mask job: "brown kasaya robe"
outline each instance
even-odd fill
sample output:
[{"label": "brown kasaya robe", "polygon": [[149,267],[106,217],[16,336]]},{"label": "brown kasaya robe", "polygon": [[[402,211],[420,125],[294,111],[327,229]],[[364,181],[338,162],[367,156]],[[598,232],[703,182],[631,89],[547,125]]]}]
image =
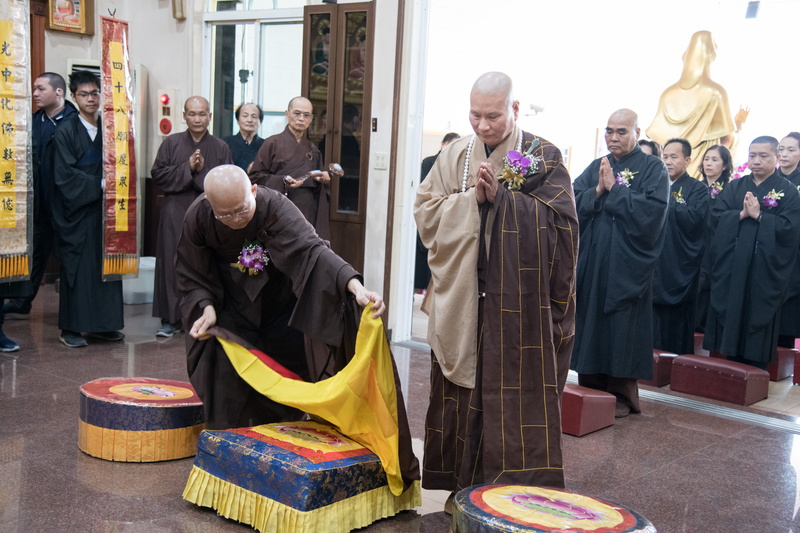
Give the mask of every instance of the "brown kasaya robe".
[{"label": "brown kasaya robe", "polygon": [[[216,166],[232,163],[231,151],[225,142],[208,133],[196,144],[188,130],[168,136],[160,146],[151,171],[152,180],[165,192],[160,212],[156,250],[156,263],[154,287],[153,316],[162,318],[173,324],[180,320],[180,315],[174,268],[175,254],[186,210],[203,190],[203,184],[206,174]],[[189,158],[198,148],[204,157],[205,167],[195,174],[189,169]]]},{"label": "brown kasaya robe", "polygon": [[[474,187],[480,163],[488,159],[499,177],[507,150],[516,150],[521,130],[516,130],[487,157],[484,144],[475,139],[465,193],[460,191],[469,136],[445,148],[416,196],[415,215],[423,243],[430,249],[433,301],[431,312],[440,331],[429,331],[446,353],[432,353],[431,399],[426,421],[423,487],[455,491],[477,483],[501,483],[564,486],[561,449],[560,394],[565,384],[574,337],[575,286],[578,228],[571,183],[559,150],[543,138],[533,154],[541,158],[536,174],[528,178],[519,191],[509,191],[501,183],[493,203],[477,204]],[[447,349],[463,337],[475,339],[475,357]],[[442,247],[459,250],[460,260],[442,255]],[[464,290],[476,292],[461,304],[451,305]],[[523,150],[536,138],[525,132]],[[475,288],[461,290],[462,283]]]},{"label": "brown kasaya robe", "polygon": [[[333,375],[354,355],[358,310],[345,285],[359,274],[328,247],[293,204],[280,193],[264,187],[257,187],[255,215],[245,228],[234,230],[216,220],[206,198],[198,198],[187,212],[176,258],[176,270],[184,323],[187,329],[198,319],[206,305],[213,305],[217,316],[216,326],[211,333],[263,351],[288,368],[306,379],[314,381],[324,377],[322,369]],[[207,428],[222,429],[298,419],[300,413],[264,398],[240,378],[215,337],[202,341],[186,335],[189,377],[204,404]],[[395,372],[400,432],[400,457],[406,483],[419,478],[419,467],[413,453],[400,386]],[[236,263],[244,245],[256,241],[269,252],[270,260],[265,270],[255,275],[244,273],[230,265]],[[314,360],[305,347],[310,345],[309,339],[330,346],[331,359]]]},{"label": "brown kasaya robe", "polygon": [[249,175],[253,183],[263,185],[285,194],[294,203],[323,239],[330,240],[329,216],[330,188],[328,184],[323,185],[312,178],[307,178],[299,188],[286,190],[284,183],[285,175],[296,179],[301,178],[310,171],[315,170],[325,171],[322,155],[319,149],[304,136],[299,143],[287,126],[283,132],[265,139],[254,161]]}]

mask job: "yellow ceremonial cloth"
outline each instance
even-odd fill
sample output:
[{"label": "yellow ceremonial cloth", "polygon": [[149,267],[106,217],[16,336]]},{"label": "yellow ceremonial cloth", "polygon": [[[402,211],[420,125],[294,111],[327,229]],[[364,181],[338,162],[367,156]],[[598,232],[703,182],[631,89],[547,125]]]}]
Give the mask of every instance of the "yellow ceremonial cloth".
[{"label": "yellow ceremonial cloth", "polygon": [[371,304],[363,311],[356,341],[356,353],[345,368],[331,378],[315,383],[302,382],[284,377],[264,364],[251,352],[238,344],[218,338],[235,369],[244,380],[258,392],[279,403],[296,408],[323,419],[336,426],[341,433],[365,446],[379,457],[386,474],[389,487],[396,497],[403,493],[403,482],[400,470],[398,445],[399,435],[396,393],[391,355],[381,319],[372,319]]}]

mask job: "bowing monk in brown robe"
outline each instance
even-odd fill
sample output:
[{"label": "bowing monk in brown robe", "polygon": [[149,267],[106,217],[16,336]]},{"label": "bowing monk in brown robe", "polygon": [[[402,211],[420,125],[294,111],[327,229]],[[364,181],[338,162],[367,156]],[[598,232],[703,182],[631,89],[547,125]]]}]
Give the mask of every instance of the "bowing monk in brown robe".
[{"label": "bowing monk in brown robe", "polygon": [[294,203],[323,239],[330,240],[329,215],[330,193],[330,174],[326,171],[322,171],[323,159],[322,153],[307,137],[306,133],[313,120],[313,107],[310,101],[303,97],[296,97],[291,100],[285,113],[288,124],[282,133],[274,135],[265,139],[259,150],[249,174],[252,183],[269,187],[284,194]]},{"label": "bowing monk in brown robe", "polygon": [[[374,317],[384,314],[385,305],[379,294],[365,289],[357,272],[329,248],[293,204],[277,191],[251,184],[245,172],[235,165],[224,165],[209,171],[205,186],[206,194],[195,201],[187,212],[176,258],[176,271],[184,322],[190,330],[186,338],[189,377],[204,405],[207,429],[222,429],[256,425],[284,420],[297,420],[300,413],[270,400],[256,392],[237,374],[216,337],[222,337],[262,351],[303,378],[315,381],[338,371],[355,352],[358,307],[373,302]],[[401,467],[406,485],[419,477],[418,464],[411,450],[411,441],[398,378],[395,370]],[[332,347],[332,360],[315,361],[306,356],[309,338]]]},{"label": "bowing monk in brown robe", "polygon": [[225,142],[211,135],[208,131],[211,115],[207,100],[199,96],[193,96],[185,101],[183,117],[187,125],[187,131],[168,136],[160,146],[151,171],[153,182],[165,192],[159,218],[154,289],[153,316],[161,318],[162,325],[155,335],[162,337],[171,337],[181,330],[179,305],[174,266],[175,254],[186,210],[203,191],[203,184],[208,171],[216,166],[232,162],[231,151]]},{"label": "bowing monk in brown robe", "polygon": [[470,95],[470,119],[475,135],[459,139],[443,149],[426,180],[418,187],[415,216],[421,239],[427,248],[432,280],[428,294],[429,317],[428,338],[432,351],[431,398],[427,415],[422,487],[456,491],[473,484],[488,483],[564,486],[561,447],[560,394],[565,384],[573,342],[578,224],[570,179],[559,150],[549,142],[516,127],[519,104],[513,97],[511,79],[503,73],[490,72],[477,79]]}]

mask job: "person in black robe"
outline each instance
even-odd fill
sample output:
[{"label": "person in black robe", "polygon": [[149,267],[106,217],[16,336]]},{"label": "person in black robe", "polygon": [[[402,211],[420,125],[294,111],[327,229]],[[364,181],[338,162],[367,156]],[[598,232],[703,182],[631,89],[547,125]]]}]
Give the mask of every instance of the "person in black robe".
[{"label": "person in black robe", "polygon": [[656,265],[653,281],[653,316],[654,348],[678,354],[692,354],[694,350],[695,308],[699,275],[704,249],[709,197],[708,187],[685,172],[691,161],[692,146],[685,139],[670,139],[664,147],[662,159],[665,163],[671,183],[664,244]]},{"label": "person in black robe", "polygon": [[32,117],[32,167],[34,196],[33,205],[34,213],[33,248],[30,277],[29,281],[19,282],[30,286],[11,288],[16,294],[2,294],[10,298],[3,306],[3,311],[9,319],[28,319],[33,301],[41,285],[52,252],[55,232],[52,217],[52,199],[54,183],[54,139],[57,128],[78,112],[74,105],[65,99],[66,85],[64,78],[58,74],[46,71],[34,80],[33,98],[39,109]]},{"label": "person in black robe", "polygon": [[[418,233],[417,239],[415,262],[414,288],[416,292],[422,292],[426,290],[431,280],[431,273],[427,261],[428,250],[423,243]],[[461,137],[458,133],[450,132],[443,137],[440,148],[437,154],[424,158],[421,164],[421,174],[420,183],[424,182],[439,155],[446,146]]]},{"label": "person in black robe", "polygon": [[577,292],[576,337],[571,366],[579,375],[580,385],[613,393],[617,398],[617,418],[640,412],[637,380],[652,377],[653,322],[652,313],[652,276],[663,244],[669,195],[669,181],[665,165],[659,158],[642,152],[637,143],[640,131],[637,116],[632,110],[620,109],[610,116],[605,132],[605,138],[610,154],[593,162],[573,183],[580,226],[580,244],[577,271]]},{"label": "person in black robe", "polygon": [[294,203],[323,239],[330,239],[329,209],[330,203],[330,173],[322,170],[323,160],[322,152],[307,138],[307,131],[313,121],[313,107],[310,101],[303,97],[295,97],[289,103],[285,114],[288,124],[282,133],[268,137],[263,143],[249,172],[252,183],[266,186],[282,193]]},{"label": "person in black robe", "polygon": [[174,258],[186,210],[203,191],[203,182],[209,170],[219,165],[232,163],[231,152],[226,143],[208,131],[211,115],[207,100],[199,96],[192,96],[185,101],[183,114],[188,130],[168,136],[159,148],[151,172],[153,182],[165,193],[159,216],[152,315],[161,319],[161,324],[155,336],[169,338],[183,330],[180,319],[179,300],[175,279]]},{"label": "person in black robe", "polygon": [[88,337],[106,341],[119,341],[125,337],[120,331],[124,326],[122,290],[122,281],[102,281],[103,241],[103,147],[102,130],[98,112],[100,101],[100,83],[96,75],[86,71],[78,71],[70,75],[69,82],[73,100],[78,103],[79,113],[57,129],[55,140],[55,185],[52,205],[56,234],[56,251],[61,262],[59,316],[60,340],[70,348],[85,347],[87,342],[80,332],[86,332]]},{"label": "person in black robe", "polygon": [[[728,185],[733,169],[732,155],[724,145],[714,145],[707,149],[703,156],[703,160],[700,169],[701,177],[700,181],[708,187],[709,205],[709,214],[719,193]],[[695,331],[704,333],[710,298],[710,282],[711,278],[710,253],[710,248],[713,235],[713,228],[708,215],[705,227],[705,240],[703,257],[701,265],[696,302],[696,310]]]},{"label": "person in black robe", "polygon": [[777,345],[782,306],[800,244],[800,194],[795,186],[775,171],[778,155],[778,140],[772,137],[761,136],[750,144],[748,164],[752,173],[731,182],[719,195],[712,208],[711,221],[715,229],[710,251],[713,276],[711,280],[711,298],[704,339],[704,348],[725,354],[729,359],[763,368],[773,359]]},{"label": "person in black robe", "polygon": [[[787,291],[786,300],[781,311],[781,320],[779,334],[778,346],[789,348],[795,348],[795,339],[800,337],[800,250],[792,271]],[[800,189],[800,132],[791,132],[780,141],[777,173]]]},{"label": "person in black robe", "polygon": [[264,140],[259,137],[257,133],[263,119],[263,111],[260,106],[249,102],[238,107],[235,112],[235,117],[239,126],[239,132],[235,135],[227,137],[223,139],[230,148],[232,156],[232,162],[244,170],[248,172]]},{"label": "person in black robe", "polygon": [[[306,380],[316,381],[339,370],[355,352],[355,304],[364,305],[373,302],[374,316],[382,315],[386,308],[379,294],[364,288],[356,271],[329,248],[295,206],[283,195],[271,189],[251,184],[247,174],[234,165],[223,165],[210,171],[206,180],[206,194],[195,201],[187,212],[176,258],[176,271],[184,322],[190,330],[186,337],[188,370],[191,382],[203,402],[207,429],[224,429],[297,419],[300,413],[260,395],[238,375],[218,341],[208,335],[225,338],[262,351]],[[402,396],[396,374],[398,422],[401,429],[400,454],[405,480],[419,479],[418,465],[413,455]],[[313,360],[304,348],[309,343],[311,338],[335,348],[336,355],[329,360]],[[250,264],[252,272],[240,264],[247,245],[258,245],[263,251],[265,260]]]}]

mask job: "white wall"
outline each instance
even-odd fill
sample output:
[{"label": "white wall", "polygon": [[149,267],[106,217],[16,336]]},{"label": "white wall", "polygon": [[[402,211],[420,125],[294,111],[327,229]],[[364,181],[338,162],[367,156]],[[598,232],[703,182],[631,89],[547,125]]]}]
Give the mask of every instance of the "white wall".
[{"label": "white wall", "polygon": [[389,188],[389,171],[375,169],[375,152],[391,153],[391,140],[397,29],[398,0],[379,0],[375,6],[375,40],[373,61],[371,117],[364,117],[364,121],[377,117],[378,129],[370,135],[369,181],[367,203],[364,270],[365,286],[379,292],[383,290],[386,257],[385,248],[386,244],[387,212]]},{"label": "white wall", "polygon": [[172,16],[172,0],[147,1],[146,5],[140,0],[95,0],[95,35],[91,37],[53,31],[45,31],[45,65],[47,70],[66,75],[67,59],[101,59],[100,16],[109,16],[109,10],[116,11],[116,17],[129,23],[129,44],[131,65],[141,64],[148,68],[150,104],[147,110],[147,120],[148,130],[144,138],[148,139],[148,161],[136,163],[150,168],[161,139],[157,134],[156,106],[154,102],[158,88],[178,88],[183,98],[191,95],[195,89],[200,87],[200,47],[202,35],[199,31],[203,19],[192,10],[202,9],[203,1],[188,1],[187,21],[177,21]]}]

